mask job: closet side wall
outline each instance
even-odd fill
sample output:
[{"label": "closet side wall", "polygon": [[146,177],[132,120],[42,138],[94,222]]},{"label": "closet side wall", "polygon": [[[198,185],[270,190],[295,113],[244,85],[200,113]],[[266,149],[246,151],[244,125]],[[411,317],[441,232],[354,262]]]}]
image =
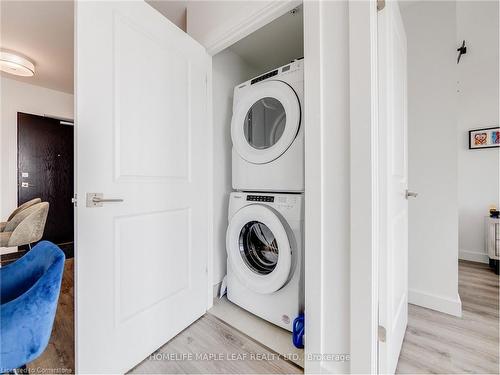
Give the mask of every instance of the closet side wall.
[{"label": "closet side wall", "polygon": [[213,211],[214,239],[213,264],[213,285],[219,284],[226,273],[226,251],[225,238],[228,221],[228,207],[229,195],[232,190],[231,179],[231,150],[232,146],[230,129],[231,123],[234,87],[239,84],[258,74],[254,68],[249,65],[235,53],[229,50],[225,50],[213,57],[213,143],[213,163],[214,167],[213,186],[213,201],[214,207]]}]

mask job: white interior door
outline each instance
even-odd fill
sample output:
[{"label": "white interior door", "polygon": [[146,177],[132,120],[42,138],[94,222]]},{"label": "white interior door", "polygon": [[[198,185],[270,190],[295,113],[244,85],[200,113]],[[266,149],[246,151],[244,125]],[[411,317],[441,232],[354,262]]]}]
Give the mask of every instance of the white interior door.
[{"label": "white interior door", "polygon": [[[209,129],[207,77],[212,61],[203,48],[143,1],[96,2],[80,1],[76,4],[76,119],[77,141],[77,189],[78,193],[76,267],[76,339],[77,371],[90,373],[123,372],[131,368],[203,314],[207,307],[207,247],[209,243]],[[101,207],[87,207],[86,200],[87,193],[102,193],[104,199],[123,199],[123,202],[104,202]]]},{"label": "white interior door", "polygon": [[397,1],[387,1],[385,8],[378,12],[379,119],[380,153],[380,230],[379,295],[379,323],[383,339],[379,341],[379,373],[394,373],[396,368],[408,320],[408,206],[406,196],[408,177],[407,148],[407,54],[406,37]]}]

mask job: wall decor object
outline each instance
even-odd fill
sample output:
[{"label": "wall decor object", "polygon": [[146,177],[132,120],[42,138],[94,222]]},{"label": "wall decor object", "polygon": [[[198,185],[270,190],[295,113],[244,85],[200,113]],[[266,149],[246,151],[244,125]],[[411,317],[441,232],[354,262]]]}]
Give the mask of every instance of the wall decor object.
[{"label": "wall decor object", "polygon": [[469,131],[469,149],[476,149],[491,148],[500,147],[500,127],[494,127],[490,128],[476,129]]}]

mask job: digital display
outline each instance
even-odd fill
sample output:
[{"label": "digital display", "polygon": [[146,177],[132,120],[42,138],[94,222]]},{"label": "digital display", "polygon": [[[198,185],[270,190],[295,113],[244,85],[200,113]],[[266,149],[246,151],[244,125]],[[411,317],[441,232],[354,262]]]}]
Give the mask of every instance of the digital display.
[{"label": "digital display", "polygon": [[267,73],[259,77],[255,78],[251,80],[251,84],[253,84],[257,83],[266,79],[277,75],[278,74],[278,70],[274,70],[274,71]]},{"label": "digital display", "polygon": [[267,196],[251,195],[247,195],[247,201],[267,202],[274,202],[274,196]]}]

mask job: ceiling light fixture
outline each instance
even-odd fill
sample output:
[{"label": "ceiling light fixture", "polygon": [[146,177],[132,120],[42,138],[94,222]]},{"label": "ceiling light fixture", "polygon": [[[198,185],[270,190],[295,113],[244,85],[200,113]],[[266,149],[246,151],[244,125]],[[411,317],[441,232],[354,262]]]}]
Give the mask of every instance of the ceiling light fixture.
[{"label": "ceiling light fixture", "polygon": [[35,71],[35,67],[33,63],[27,59],[16,54],[10,52],[0,51],[0,70],[14,75],[29,77],[34,75]]}]

